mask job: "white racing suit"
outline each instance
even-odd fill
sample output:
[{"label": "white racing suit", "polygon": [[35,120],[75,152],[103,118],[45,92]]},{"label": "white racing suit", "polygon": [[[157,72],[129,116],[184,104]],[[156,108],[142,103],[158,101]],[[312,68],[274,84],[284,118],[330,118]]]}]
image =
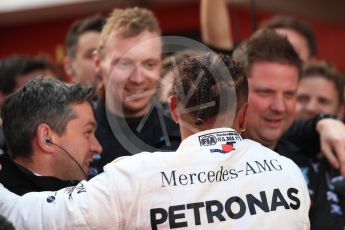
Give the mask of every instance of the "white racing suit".
[{"label": "white racing suit", "polygon": [[176,152],[141,153],[133,156],[119,158],[104,167],[104,172],[87,182],[83,181],[76,186],[63,189],[56,192],[33,192],[20,197],[9,192],[0,185],[0,214],[6,217],[19,229],[173,229],[303,229],[309,229],[308,213],[310,202],[307,188],[300,170],[292,161],[251,140],[243,140],[237,132],[228,128],[221,128],[204,131],[193,135],[185,139]]}]

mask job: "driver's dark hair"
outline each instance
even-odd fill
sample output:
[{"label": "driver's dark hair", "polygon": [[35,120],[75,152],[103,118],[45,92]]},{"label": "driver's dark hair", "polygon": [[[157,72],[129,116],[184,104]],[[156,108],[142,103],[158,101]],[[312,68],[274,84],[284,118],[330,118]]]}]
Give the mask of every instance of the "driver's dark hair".
[{"label": "driver's dark hair", "polygon": [[189,113],[194,115],[196,119],[195,122],[196,125],[202,125],[208,118],[213,118],[219,114],[223,114],[232,111],[237,111],[248,101],[248,84],[246,76],[242,66],[235,62],[228,56],[225,55],[221,57],[213,53],[210,53],[196,57],[194,56],[185,59],[183,62],[178,65],[176,77],[174,80],[172,94],[176,96],[180,105],[182,105],[187,109],[192,110]]}]

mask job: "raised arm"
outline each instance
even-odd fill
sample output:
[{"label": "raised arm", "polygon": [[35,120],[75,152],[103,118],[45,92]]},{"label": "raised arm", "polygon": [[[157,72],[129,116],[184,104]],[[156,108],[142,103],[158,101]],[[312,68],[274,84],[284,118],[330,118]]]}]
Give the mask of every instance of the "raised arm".
[{"label": "raised arm", "polygon": [[317,130],[320,136],[320,142],[321,152],[327,159],[332,166],[340,170],[341,175],[345,177],[345,126],[343,122],[339,120],[333,119],[323,119],[318,122],[316,126],[316,130]]},{"label": "raised arm", "polygon": [[205,44],[215,47],[219,49],[226,49],[228,50],[234,48],[234,43],[232,37],[230,26],[230,19],[228,11],[225,0],[201,0],[200,11],[200,16],[202,39]]},{"label": "raised arm", "polygon": [[303,152],[313,154],[321,152],[327,159],[332,166],[340,170],[341,175],[345,176],[345,126],[342,121],[335,119],[325,117],[322,113],[309,120],[297,122],[290,128],[288,132],[285,136],[301,148]]}]

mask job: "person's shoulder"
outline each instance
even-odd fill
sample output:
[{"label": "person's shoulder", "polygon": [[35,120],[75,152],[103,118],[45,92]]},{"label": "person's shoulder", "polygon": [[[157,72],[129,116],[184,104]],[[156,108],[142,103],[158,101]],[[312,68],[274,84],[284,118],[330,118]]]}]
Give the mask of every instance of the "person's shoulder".
[{"label": "person's shoulder", "polygon": [[289,158],[281,155],[277,152],[271,149],[266,147],[259,143],[255,141],[247,139],[245,139],[245,145],[248,149],[246,150],[249,151],[256,156],[263,158],[269,157],[272,158],[276,159],[285,164],[292,165],[297,169],[298,169],[298,166]]},{"label": "person's shoulder", "polygon": [[132,167],[134,168],[139,166],[140,167],[144,166],[146,167],[150,167],[150,165],[154,165],[158,162],[162,162],[173,156],[176,152],[143,152],[129,156],[125,156],[119,157],[114,160],[108,164],[104,167],[106,169],[114,167],[123,167],[127,168]]}]

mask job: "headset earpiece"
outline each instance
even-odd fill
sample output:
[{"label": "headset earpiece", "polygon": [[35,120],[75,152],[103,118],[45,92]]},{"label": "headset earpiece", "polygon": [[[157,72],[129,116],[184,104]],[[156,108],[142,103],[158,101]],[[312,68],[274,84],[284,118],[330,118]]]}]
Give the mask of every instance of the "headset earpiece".
[{"label": "headset earpiece", "polygon": [[45,141],[46,144],[52,144],[53,143],[51,139],[52,138],[47,138]]}]

